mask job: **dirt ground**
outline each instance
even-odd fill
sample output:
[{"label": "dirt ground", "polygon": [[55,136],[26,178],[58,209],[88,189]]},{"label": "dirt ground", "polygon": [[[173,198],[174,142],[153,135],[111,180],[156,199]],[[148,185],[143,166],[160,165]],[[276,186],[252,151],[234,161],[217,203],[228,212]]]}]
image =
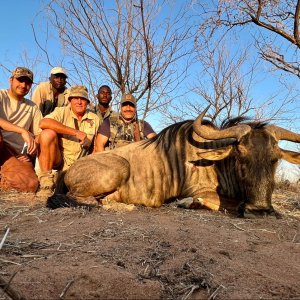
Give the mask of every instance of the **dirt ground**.
[{"label": "dirt ground", "polygon": [[242,219],[224,212],[214,212],[203,210],[185,210],[170,204],[158,209],[139,207],[132,211],[112,211],[99,207],[89,210],[81,208],[61,208],[53,210],[46,208],[45,201],[36,199],[33,195],[0,192],[0,241],[3,245],[0,251],[0,299],[17,299],[22,297],[28,299],[300,299],[300,197],[297,192],[277,190],[274,196],[274,206],[282,215],[281,219],[270,218]]}]

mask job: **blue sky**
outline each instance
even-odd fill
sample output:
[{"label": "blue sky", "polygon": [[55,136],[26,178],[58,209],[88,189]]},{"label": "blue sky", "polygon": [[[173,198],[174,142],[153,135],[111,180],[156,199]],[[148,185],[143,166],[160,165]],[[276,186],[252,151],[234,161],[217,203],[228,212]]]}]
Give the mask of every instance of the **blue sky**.
[{"label": "blue sky", "polygon": [[[14,69],[15,66],[24,64],[23,63],[20,56],[23,51],[27,51],[32,55],[36,52],[37,48],[34,42],[34,37],[32,31],[31,25],[41,6],[41,1],[35,0],[16,0],[14,1],[1,1],[0,18],[0,41],[1,39],[0,48],[0,52],[1,64],[8,68]],[[1,65],[0,74],[0,82],[1,88],[7,87],[9,74]]]}]

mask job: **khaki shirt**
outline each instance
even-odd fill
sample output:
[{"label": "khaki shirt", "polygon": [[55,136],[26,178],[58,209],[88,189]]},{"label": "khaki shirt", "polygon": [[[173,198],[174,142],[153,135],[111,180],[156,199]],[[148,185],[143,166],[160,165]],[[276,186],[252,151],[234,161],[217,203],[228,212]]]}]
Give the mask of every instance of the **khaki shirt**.
[{"label": "khaki shirt", "polygon": [[[91,144],[94,137],[97,133],[99,126],[99,119],[97,115],[89,111],[86,112],[81,121],[80,122],[73,112],[70,106],[66,107],[57,107],[52,113],[48,114],[45,118],[53,119],[61,123],[66,126],[76,129],[76,119],[77,121],[79,130],[86,133]],[[77,159],[81,157],[84,151],[81,146],[78,139],[74,136],[63,134],[61,139],[59,141],[64,161],[64,170],[73,164]]]},{"label": "khaki shirt", "polygon": [[33,93],[32,97],[32,101],[36,104],[42,113],[43,117],[44,116],[52,112],[55,108],[56,107],[60,107],[67,106],[69,103],[68,98],[69,94],[69,90],[67,89],[62,93],[58,95],[58,99],[56,105],[54,102],[54,93],[52,85],[50,82],[41,82],[36,88]]},{"label": "khaki shirt", "polygon": [[104,120],[112,116],[118,116],[118,113],[114,112],[111,107],[108,107],[108,108],[105,113],[103,117],[101,110],[100,112],[99,108],[97,104],[92,110],[99,118],[100,120],[100,125],[102,124]]},{"label": "khaki shirt", "polygon": [[[6,120],[27,130],[37,136],[41,131],[39,127],[40,120],[42,119],[42,115],[37,106],[33,102],[29,100],[24,98],[20,101],[13,98],[8,95],[8,90],[0,90],[0,117]],[[20,134],[14,132],[10,132],[2,130],[3,137],[5,142],[9,144],[16,152],[16,154],[21,154],[22,149],[24,144],[24,140],[22,138]]]}]

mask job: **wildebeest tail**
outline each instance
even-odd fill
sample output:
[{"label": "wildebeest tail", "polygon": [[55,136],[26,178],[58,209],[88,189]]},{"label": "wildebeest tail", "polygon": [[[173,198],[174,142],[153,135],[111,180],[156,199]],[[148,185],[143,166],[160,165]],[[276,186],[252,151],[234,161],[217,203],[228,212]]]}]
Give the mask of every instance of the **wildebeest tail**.
[{"label": "wildebeest tail", "polygon": [[64,171],[60,172],[58,177],[56,181],[55,195],[56,194],[66,194],[68,191],[68,189],[66,185],[65,184],[64,179],[66,172],[67,171]]},{"label": "wildebeest tail", "polygon": [[75,198],[73,198],[65,194],[59,194],[55,193],[54,195],[50,196],[47,200],[46,206],[49,208],[53,209],[67,207],[78,207],[79,205]]}]

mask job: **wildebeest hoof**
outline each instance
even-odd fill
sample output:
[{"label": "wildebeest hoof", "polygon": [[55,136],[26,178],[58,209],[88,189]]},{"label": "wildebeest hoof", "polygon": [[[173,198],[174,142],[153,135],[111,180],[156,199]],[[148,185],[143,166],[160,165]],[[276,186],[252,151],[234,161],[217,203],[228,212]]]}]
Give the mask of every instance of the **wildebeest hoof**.
[{"label": "wildebeest hoof", "polygon": [[177,207],[187,209],[191,208],[190,207],[193,202],[193,198],[191,197],[187,197],[189,198],[184,198],[177,201]]},{"label": "wildebeest hoof", "polygon": [[258,218],[262,218],[266,217],[271,218],[278,219],[282,218],[282,215],[274,210],[251,210],[245,209],[244,211],[240,211],[238,215],[238,217],[246,218],[251,219]]},{"label": "wildebeest hoof", "polygon": [[202,199],[200,198],[195,199],[191,197],[187,197],[189,198],[184,198],[178,201],[177,203],[177,207],[187,209],[198,209],[203,208]]},{"label": "wildebeest hoof", "polygon": [[130,204],[120,203],[106,198],[101,201],[103,209],[107,210],[118,211],[118,212],[123,211],[131,211],[136,209],[136,206],[132,204]]}]

